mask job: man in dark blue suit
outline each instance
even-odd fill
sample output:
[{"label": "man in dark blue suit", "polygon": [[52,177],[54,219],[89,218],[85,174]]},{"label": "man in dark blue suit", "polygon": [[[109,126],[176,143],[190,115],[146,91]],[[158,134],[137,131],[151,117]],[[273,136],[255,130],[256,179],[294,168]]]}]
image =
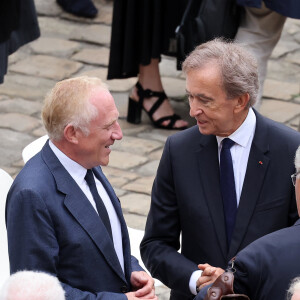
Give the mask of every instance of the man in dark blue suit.
[{"label": "man in dark blue suit", "polygon": [[[207,263],[224,269],[231,258],[253,241],[271,232],[293,225],[297,218],[297,213],[294,189],[289,177],[294,171],[293,156],[300,142],[300,133],[283,125],[266,118],[253,109],[258,93],[258,78],[256,61],[247,51],[237,44],[215,40],[199,46],[188,56],[183,64],[183,69],[186,74],[186,89],[190,104],[190,115],[196,119],[198,125],[175,134],[167,139],[153,187],[151,205],[147,221],[144,239],[141,244],[142,259],[152,275],[171,288],[171,299],[182,300],[193,299],[196,294],[197,281],[201,274],[197,264]],[[231,141],[231,147],[224,147],[224,141]]]},{"label": "man in dark blue suit", "polygon": [[50,139],[39,153],[28,162],[16,178],[8,194],[6,212],[10,266],[11,273],[21,270],[37,270],[49,273],[57,277],[65,290],[67,299],[77,300],[90,299],[157,299],[154,292],[154,281],[139,265],[137,260],[130,253],[130,243],[127,229],[118,198],[102,171],[100,165],[108,165],[111,145],[122,138],[122,132],[118,123],[119,114],[112,97],[104,84],[98,78],[79,77],[58,82],[46,98],[42,114],[43,121]]},{"label": "man in dark blue suit", "polygon": [[[267,235],[259,239],[252,243],[244,249],[234,258],[233,267],[235,269],[234,278],[234,289],[235,293],[240,293],[248,295],[250,299],[260,300],[267,299],[284,299],[290,283],[292,279],[300,274],[300,261],[299,257],[300,249],[300,219],[292,227],[286,228]],[[299,216],[300,216],[300,145],[296,153],[295,163],[296,171],[292,176],[292,181],[295,186],[297,207]],[[215,280],[223,270],[206,265],[206,269],[204,270],[202,275],[206,275],[204,280],[200,280],[201,284]],[[204,298],[207,291],[207,287],[202,289],[195,299],[199,300]],[[228,264],[231,268],[232,263]]]}]

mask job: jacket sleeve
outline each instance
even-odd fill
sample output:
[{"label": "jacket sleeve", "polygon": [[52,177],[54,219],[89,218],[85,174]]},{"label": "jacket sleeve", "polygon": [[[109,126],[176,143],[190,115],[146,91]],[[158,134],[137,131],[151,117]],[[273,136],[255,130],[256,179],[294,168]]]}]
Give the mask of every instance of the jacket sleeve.
[{"label": "jacket sleeve", "polygon": [[177,201],[172,172],[172,162],[170,150],[170,139],[168,139],[165,146],[164,151],[158,169],[156,178],[153,186],[150,210],[146,225],[145,234],[140,246],[141,254],[143,261],[153,277],[157,278],[172,289],[188,293],[190,293],[189,286],[190,277],[193,272],[198,269],[196,264],[185,257],[178,252],[180,245],[180,237],[181,227]]},{"label": "jacket sleeve", "polygon": [[[31,190],[23,190],[16,193],[10,193],[8,197],[6,212],[6,219],[8,238],[8,244],[10,263],[10,272],[14,273],[20,270],[37,270],[51,274],[58,277],[57,270],[59,255],[59,246],[56,238],[55,229],[49,212],[42,198],[35,192]],[[127,298],[124,294],[120,293],[103,292],[95,293],[80,290],[65,283],[61,282],[66,294],[66,299],[81,300],[107,300],[111,299],[126,300]],[[84,274],[79,275],[84,276]]]}]

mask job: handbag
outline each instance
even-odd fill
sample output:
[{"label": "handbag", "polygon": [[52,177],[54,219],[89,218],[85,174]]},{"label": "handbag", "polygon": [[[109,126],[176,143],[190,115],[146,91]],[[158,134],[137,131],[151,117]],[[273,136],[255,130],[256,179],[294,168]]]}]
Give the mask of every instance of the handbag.
[{"label": "handbag", "polygon": [[230,269],[225,272],[219,276],[208,290],[204,300],[217,300],[221,299],[228,300],[250,300],[248,296],[243,294],[235,294],[233,290],[234,275],[233,274],[232,269]]},{"label": "handbag", "polygon": [[237,5],[235,0],[189,0],[180,23],[175,30],[176,43],[177,69],[180,70],[182,62],[189,53],[197,46],[203,43],[218,37],[223,37],[227,39],[232,39],[235,37],[239,24],[241,15],[243,11],[242,7]]}]

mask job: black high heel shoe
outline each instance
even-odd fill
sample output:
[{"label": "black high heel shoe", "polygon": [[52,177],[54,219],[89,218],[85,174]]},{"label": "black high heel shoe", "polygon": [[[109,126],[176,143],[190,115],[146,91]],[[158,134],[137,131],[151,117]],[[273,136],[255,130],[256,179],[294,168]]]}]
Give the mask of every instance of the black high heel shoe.
[{"label": "black high heel shoe", "polygon": [[[175,122],[181,119],[179,115],[175,114],[163,117],[157,120],[153,120],[153,115],[160,106],[167,98],[165,92],[159,92],[153,91],[149,89],[144,90],[140,83],[136,82],[137,93],[139,97],[139,101],[136,101],[130,97],[129,98],[128,107],[127,122],[135,124],[141,124],[141,116],[142,110],[145,110],[154,126],[158,128],[167,129],[178,130],[182,130],[187,128],[187,126],[178,127],[174,127]],[[158,99],[153,105],[149,111],[146,111],[143,105],[144,98],[150,98],[152,97],[158,97]],[[162,125],[163,121],[171,121],[166,125]]]}]

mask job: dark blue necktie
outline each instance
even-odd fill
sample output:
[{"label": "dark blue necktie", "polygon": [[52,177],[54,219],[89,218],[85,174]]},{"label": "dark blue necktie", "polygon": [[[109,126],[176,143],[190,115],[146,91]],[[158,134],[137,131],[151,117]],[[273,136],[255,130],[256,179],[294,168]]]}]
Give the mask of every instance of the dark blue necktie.
[{"label": "dark blue necktie", "polygon": [[111,238],[112,238],[112,231],[110,222],[108,214],[105,206],[98,192],[93,174],[93,171],[90,169],[88,169],[86,174],[85,179],[90,189],[92,195],[95,202],[98,213],[108,232]]},{"label": "dark blue necktie", "polygon": [[235,184],[233,167],[231,154],[230,149],[235,143],[235,142],[228,138],[224,138],[222,142],[222,148],[220,156],[220,181],[221,191],[223,203],[224,213],[226,226],[228,249],[231,241],[232,233],[234,228],[237,210],[237,204]]}]

